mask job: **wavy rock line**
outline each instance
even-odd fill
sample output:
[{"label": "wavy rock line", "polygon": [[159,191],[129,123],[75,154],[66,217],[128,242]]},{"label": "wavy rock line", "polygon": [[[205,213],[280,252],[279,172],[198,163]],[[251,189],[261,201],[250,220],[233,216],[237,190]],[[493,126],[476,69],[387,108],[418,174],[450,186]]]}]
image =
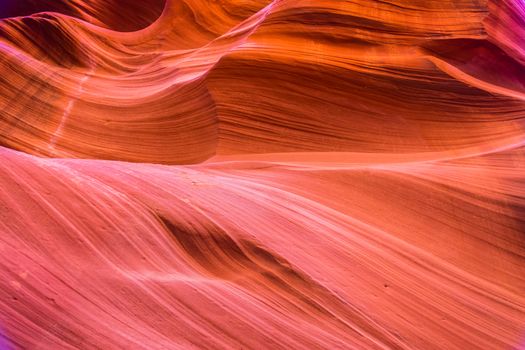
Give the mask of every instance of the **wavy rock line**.
[{"label": "wavy rock line", "polygon": [[521,349],[525,339],[525,207],[524,98],[523,3],[512,0],[388,0],[180,0],[128,2],[117,0],[32,2],[19,0],[0,8],[0,221],[0,313],[0,348],[34,349]]}]

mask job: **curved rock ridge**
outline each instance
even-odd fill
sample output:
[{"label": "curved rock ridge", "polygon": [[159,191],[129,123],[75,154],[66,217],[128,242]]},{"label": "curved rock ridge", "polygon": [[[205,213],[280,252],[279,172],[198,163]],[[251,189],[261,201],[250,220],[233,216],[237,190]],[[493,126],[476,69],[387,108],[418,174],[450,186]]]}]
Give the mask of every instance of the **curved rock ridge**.
[{"label": "curved rock ridge", "polygon": [[[519,26],[518,19],[503,21],[500,17],[514,15],[519,3],[487,4],[482,1],[287,1],[178,1],[167,1],[160,17],[145,29],[129,33],[112,31],[61,13],[49,12],[3,20],[0,26],[2,58],[2,99],[1,142],[7,147],[42,156],[107,159],[174,164],[197,163],[217,154],[331,151],[343,152],[394,153],[447,152],[459,149],[511,143],[524,132],[519,119],[523,112],[524,78],[519,47],[506,32]],[[89,7],[97,19],[95,2]]]},{"label": "curved rock ridge", "polygon": [[0,18],[5,18],[28,16],[43,12],[55,12],[74,17],[96,24],[96,25],[121,31],[133,31],[141,29],[148,26],[160,16],[165,4],[165,0],[154,0],[131,2],[125,2],[117,0],[93,0],[89,1],[75,0],[3,0],[0,9]]},{"label": "curved rock ridge", "polygon": [[525,349],[525,47],[525,5],[519,0],[70,0],[53,1],[11,0],[0,5],[0,254],[0,349]]}]

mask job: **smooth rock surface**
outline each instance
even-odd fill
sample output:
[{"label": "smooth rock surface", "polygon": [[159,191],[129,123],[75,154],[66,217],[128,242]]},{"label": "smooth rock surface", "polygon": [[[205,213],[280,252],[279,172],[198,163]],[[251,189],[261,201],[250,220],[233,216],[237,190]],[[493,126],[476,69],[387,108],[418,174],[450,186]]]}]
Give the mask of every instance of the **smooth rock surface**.
[{"label": "smooth rock surface", "polygon": [[0,4],[0,256],[0,349],[525,349],[525,6],[521,0],[92,0],[10,0]]}]

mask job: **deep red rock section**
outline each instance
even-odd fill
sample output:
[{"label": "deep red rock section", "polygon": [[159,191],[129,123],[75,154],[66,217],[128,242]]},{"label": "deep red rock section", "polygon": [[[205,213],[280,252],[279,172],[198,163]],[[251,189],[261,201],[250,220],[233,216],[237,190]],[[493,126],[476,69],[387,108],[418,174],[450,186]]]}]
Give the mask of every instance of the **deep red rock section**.
[{"label": "deep red rock section", "polygon": [[2,4],[0,27],[0,260],[0,348],[20,349],[520,349],[525,340],[525,5],[519,0],[169,0],[165,1],[81,0],[40,1],[20,0]]}]

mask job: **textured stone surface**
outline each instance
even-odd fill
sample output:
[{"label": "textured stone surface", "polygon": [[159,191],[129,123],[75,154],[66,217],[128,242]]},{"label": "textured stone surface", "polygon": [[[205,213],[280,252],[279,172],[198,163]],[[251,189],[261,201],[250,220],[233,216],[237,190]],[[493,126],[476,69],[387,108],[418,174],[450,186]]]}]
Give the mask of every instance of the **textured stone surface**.
[{"label": "textured stone surface", "polygon": [[0,349],[522,349],[525,345],[525,12],[523,2],[515,0],[220,0],[92,0],[47,1],[13,0],[0,4],[0,197]]}]

